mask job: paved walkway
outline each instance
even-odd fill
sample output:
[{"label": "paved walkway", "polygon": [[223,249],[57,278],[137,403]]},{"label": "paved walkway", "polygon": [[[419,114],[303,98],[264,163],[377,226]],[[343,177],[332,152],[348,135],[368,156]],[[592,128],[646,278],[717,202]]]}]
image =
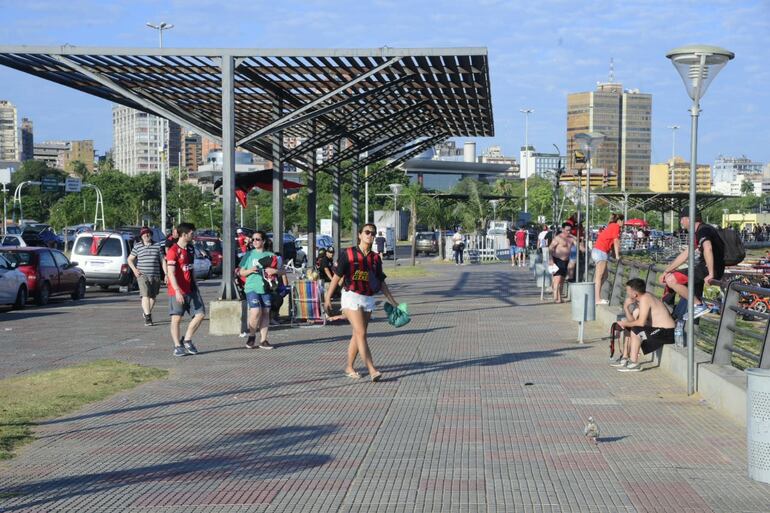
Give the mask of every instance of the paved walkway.
[{"label": "paved walkway", "polygon": [[[589,512],[770,511],[770,488],[746,478],[745,432],[705,404],[689,398],[658,369],[624,375],[607,366],[606,341],[577,346],[575,324],[567,320],[568,305],[542,305],[533,290],[531,274],[503,265],[478,266],[435,266],[436,274],[411,285],[393,284],[396,297],[411,304],[413,323],[397,330],[387,326],[380,311],[372,325],[371,343],[375,360],[387,378],[377,385],[342,376],[348,326],[286,330],[272,334],[276,351],[245,351],[241,339],[199,337],[200,356],[172,359],[164,327],[154,337],[138,328],[110,346],[99,345],[42,366],[109,355],[173,369],[169,379],[145,385],[39,427],[36,442],[24,448],[16,459],[0,464],[0,507],[4,511],[161,512],[402,512]],[[603,432],[598,447],[584,439],[582,429],[589,414],[595,417]],[[95,338],[117,338],[107,326],[90,328]],[[16,325],[15,334],[30,320],[21,317]],[[43,343],[32,336],[33,347]]]}]

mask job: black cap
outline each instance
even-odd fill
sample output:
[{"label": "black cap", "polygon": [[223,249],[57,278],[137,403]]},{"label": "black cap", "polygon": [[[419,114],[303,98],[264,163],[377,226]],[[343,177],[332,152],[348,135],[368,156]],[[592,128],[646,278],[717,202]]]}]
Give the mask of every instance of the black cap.
[{"label": "black cap", "polygon": [[[682,218],[688,218],[690,217],[689,206],[685,206],[680,210],[679,217]],[[701,221],[701,212],[696,207],[695,216],[695,220],[697,221]]]}]

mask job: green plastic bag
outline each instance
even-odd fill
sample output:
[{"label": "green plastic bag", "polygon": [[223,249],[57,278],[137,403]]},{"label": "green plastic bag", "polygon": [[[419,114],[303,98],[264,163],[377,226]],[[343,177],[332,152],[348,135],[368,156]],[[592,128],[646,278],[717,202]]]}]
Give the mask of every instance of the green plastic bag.
[{"label": "green plastic bag", "polygon": [[402,303],[395,307],[387,302],[383,305],[388,317],[388,323],[395,327],[401,327],[407,324],[411,321],[408,311],[408,307],[406,303]]}]

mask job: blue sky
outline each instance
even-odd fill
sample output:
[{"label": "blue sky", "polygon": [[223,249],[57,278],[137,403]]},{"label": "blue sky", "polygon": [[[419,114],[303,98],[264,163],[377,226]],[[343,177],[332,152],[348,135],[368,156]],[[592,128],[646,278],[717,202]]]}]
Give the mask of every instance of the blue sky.
[{"label": "blue sky", "polygon": [[[164,2],[144,0],[56,0],[0,0],[0,44],[103,46],[157,46],[157,34],[144,26],[147,21],[166,21],[176,26],[164,36],[166,47],[425,47],[486,46],[489,50],[496,137],[478,140],[480,148],[499,143],[506,154],[515,154],[524,141],[524,120],[519,108],[535,108],[530,118],[529,142],[542,151],[551,150],[553,142],[565,149],[566,94],[594,89],[596,82],[607,80],[610,57],[614,59],[616,79],[627,87],[653,94],[653,162],[666,160],[671,152],[670,124],[682,125],[677,136],[678,155],[689,146],[689,100],[678,74],[665,56],[668,49],[690,43],[713,44],[734,51],[737,56],[714,81],[702,102],[699,161],[711,163],[717,155],[745,155],[757,161],[770,162],[770,1],[699,1],[655,0],[631,2],[600,0],[564,1],[560,0],[520,1],[476,0],[471,2],[382,0],[338,1],[173,0]],[[103,152],[111,146],[110,103],[0,66],[0,98],[14,102],[23,116],[34,120],[36,140],[59,139],[94,139],[97,151]]]}]

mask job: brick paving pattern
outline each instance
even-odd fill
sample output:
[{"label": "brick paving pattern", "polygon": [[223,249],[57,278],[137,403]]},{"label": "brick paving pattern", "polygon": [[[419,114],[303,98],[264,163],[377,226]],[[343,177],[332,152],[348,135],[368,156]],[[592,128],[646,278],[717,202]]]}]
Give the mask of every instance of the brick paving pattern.
[{"label": "brick paving pattern", "polygon": [[[696,398],[690,398],[659,369],[625,375],[607,366],[607,345],[598,329],[587,330],[594,343],[576,345],[576,324],[569,320],[569,305],[541,304],[530,273],[504,265],[430,267],[437,273],[430,278],[391,285],[398,300],[409,302],[413,321],[399,330],[388,326],[380,309],[370,326],[373,357],[386,378],[376,385],[342,375],[349,328],[345,325],[272,331],[273,351],[246,350],[238,337],[208,337],[205,323],[196,342],[203,354],[182,358],[171,357],[163,302],[155,314],[161,326],[143,328],[136,297],[94,295],[82,305],[60,302],[49,308],[1,314],[0,375],[4,376],[108,357],[172,369],[170,377],[91,405],[71,415],[40,423],[36,440],[12,460],[0,463],[0,511],[144,512],[634,512],[770,512],[770,487],[747,479],[745,431]],[[585,439],[581,430],[591,414],[602,430],[598,446]],[[213,297],[216,286],[206,285],[206,294]]]}]

